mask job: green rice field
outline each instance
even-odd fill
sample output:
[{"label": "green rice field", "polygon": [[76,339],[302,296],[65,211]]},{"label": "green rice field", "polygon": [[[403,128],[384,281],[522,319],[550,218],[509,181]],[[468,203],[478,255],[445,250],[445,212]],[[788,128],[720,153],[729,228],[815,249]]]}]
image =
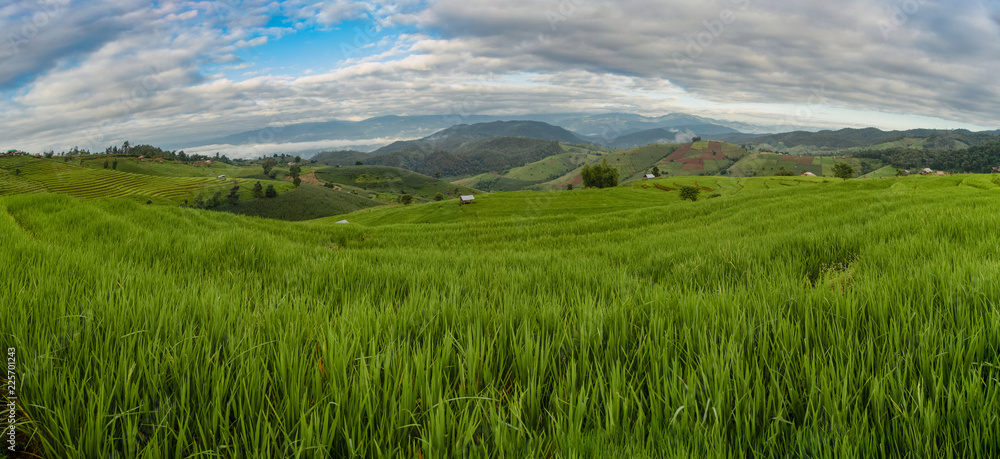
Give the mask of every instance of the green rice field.
[{"label": "green rice field", "polygon": [[[305,222],[286,222],[121,199],[135,193],[155,193],[169,177],[119,178],[124,172],[105,172],[98,183],[60,194],[48,177],[76,173],[57,164],[24,172],[39,187],[0,196],[0,258],[16,262],[0,263],[0,347],[16,349],[19,385],[17,434],[29,457],[394,458],[646,458],[685,457],[844,458],[869,457],[1000,457],[1000,180],[984,175],[871,179],[671,177],[608,189],[483,194],[468,206],[446,201],[407,206],[386,206]],[[697,202],[682,201],[673,186],[695,184],[703,189]]]}]

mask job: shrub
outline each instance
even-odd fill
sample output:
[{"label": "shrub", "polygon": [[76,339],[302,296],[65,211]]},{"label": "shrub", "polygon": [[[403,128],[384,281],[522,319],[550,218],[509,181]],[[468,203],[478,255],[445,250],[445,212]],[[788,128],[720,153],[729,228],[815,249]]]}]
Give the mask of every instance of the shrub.
[{"label": "shrub", "polygon": [[264,191],[263,192],[263,187],[259,181],[258,180],[252,190],[255,199],[259,199],[264,196],[263,195]]},{"label": "shrub", "polygon": [[293,180],[293,183],[295,187],[299,187],[301,183],[301,178],[297,176],[295,176]]},{"label": "shrub", "polygon": [[782,167],[774,174],[777,176],[792,176],[793,172],[790,170],[788,170],[783,167]]},{"label": "shrub", "polygon": [[411,204],[413,200],[413,196],[409,194],[403,194],[400,198],[400,202],[405,205],[407,205]]},{"label": "shrub", "polygon": [[435,194],[434,200],[437,201],[441,201],[444,199],[444,195],[441,193],[439,192]]},{"label": "shrub", "polygon": [[687,200],[696,201],[701,191],[698,187],[692,186],[682,186],[680,189],[680,196],[682,200],[689,199]]},{"label": "shrub", "polygon": [[574,187],[572,183],[569,184],[568,184],[566,188],[568,192],[569,191],[573,190]]},{"label": "shrub", "polygon": [[278,193],[277,192],[272,184],[269,184],[266,189],[265,192],[265,196],[269,198],[272,198],[277,197]]}]

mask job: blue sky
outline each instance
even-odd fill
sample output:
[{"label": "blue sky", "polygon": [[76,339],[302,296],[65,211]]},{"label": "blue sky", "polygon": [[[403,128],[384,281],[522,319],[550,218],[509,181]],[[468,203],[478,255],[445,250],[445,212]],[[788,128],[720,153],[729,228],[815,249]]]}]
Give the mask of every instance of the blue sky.
[{"label": "blue sky", "polygon": [[995,76],[1000,72],[1000,0],[845,0],[841,2],[758,0],[599,1],[595,0],[362,0],[213,0],[209,1],[71,0],[15,0],[0,5],[0,146],[32,150],[80,148],[100,149],[122,141],[181,144],[276,124],[399,115],[446,114],[459,110],[481,114],[628,112],[652,116],[680,112],[765,126],[996,129],[1000,126],[1000,92]]}]

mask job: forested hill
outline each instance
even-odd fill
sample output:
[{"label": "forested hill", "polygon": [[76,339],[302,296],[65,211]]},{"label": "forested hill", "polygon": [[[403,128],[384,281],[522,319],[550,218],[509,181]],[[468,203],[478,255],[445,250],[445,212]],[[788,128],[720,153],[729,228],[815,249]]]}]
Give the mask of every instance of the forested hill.
[{"label": "forested hill", "polygon": [[995,140],[986,144],[964,148],[944,150],[936,150],[905,148],[893,148],[877,150],[866,150],[853,154],[859,158],[877,159],[896,167],[906,169],[928,168],[954,172],[991,173],[994,167],[1000,167],[1000,140]]}]

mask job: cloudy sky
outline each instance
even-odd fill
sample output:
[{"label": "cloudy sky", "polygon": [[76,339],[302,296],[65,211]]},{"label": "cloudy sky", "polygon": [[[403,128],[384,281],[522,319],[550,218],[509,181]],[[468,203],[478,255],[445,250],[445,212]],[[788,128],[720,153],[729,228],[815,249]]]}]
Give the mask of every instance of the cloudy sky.
[{"label": "cloudy sky", "polygon": [[58,151],[75,145],[96,150],[123,142],[177,145],[282,123],[367,118],[380,115],[623,112],[652,115],[682,112],[751,123],[841,127],[997,129],[1000,125],[1000,0],[969,0],[657,0],[504,0],[216,0],[5,0],[0,3],[0,147]]}]

